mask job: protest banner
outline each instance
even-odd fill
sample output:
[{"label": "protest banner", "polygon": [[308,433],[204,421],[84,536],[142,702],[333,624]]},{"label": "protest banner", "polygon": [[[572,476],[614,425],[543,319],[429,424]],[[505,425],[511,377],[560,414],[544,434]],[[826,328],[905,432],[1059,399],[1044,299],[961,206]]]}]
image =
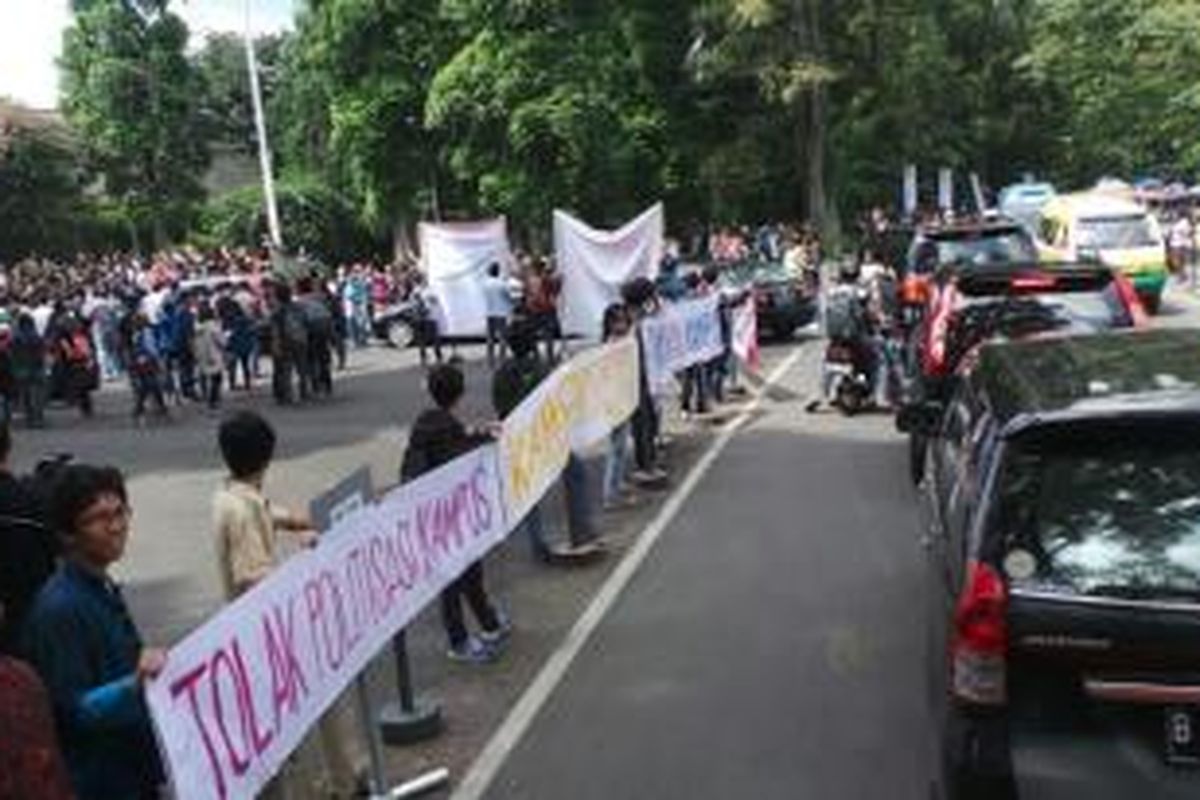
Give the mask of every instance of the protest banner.
[{"label": "protest banner", "polygon": [[422,267],[428,277],[430,290],[437,300],[439,321],[444,335],[457,336],[483,335],[486,331],[487,306],[484,288],[488,267],[494,263],[500,264],[504,274],[508,273],[513,260],[509,245],[505,218],[485,222],[444,224],[421,223],[418,231]]},{"label": "protest banner", "polygon": [[732,348],[735,355],[746,368],[752,372],[758,372],[761,367],[756,303],[753,294],[732,309]]},{"label": "protest banner", "polygon": [[505,537],[508,529],[495,446],[487,446],[468,454],[340,520],[338,531],[314,549],[297,555],[170,650],[164,673],[147,687],[147,701],[176,795],[180,800],[252,797],[278,770],[309,729],[381,648],[453,579]]},{"label": "protest banner", "polygon": [[724,350],[719,314],[719,301],[716,295],[668,305],[658,314],[642,321],[640,326],[646,370],[652,391],[658,392],[669,386],[674,374],[694,364],[710,360],[720,355]]},{"label": "protest banner", "polygon": [[632,414],[638,403],[638,357],[636,340],[627,339],[585,352],[574,358],[550,376],[506,418],[499,444],[507,512],[514,524],[524,517],[557,480],[566,464],[572,449],[579,450],[595,443]]},{"label": "protest banner", "polygon": [[555,211],[553,219],[555,256],[563,282],[560,309],[560,322],[564,332],[595,340],[601,337],[601,325],[605,308],[621,300],[620,289],[627,281],[640,277],[657,278],[664,248],[665,218],[662,204],[657,204],[617,231],[596,230],[563,211]]}]

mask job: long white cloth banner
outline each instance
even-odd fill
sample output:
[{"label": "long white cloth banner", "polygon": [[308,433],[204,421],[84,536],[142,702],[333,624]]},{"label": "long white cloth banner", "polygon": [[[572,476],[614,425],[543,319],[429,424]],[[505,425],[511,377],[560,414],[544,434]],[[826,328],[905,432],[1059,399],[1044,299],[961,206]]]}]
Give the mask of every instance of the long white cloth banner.
[{"label": "long white cloth banner", "polygon": [[147,701],[178,800],[205,800],[253,797],[275,773],[315,722],[371,660],[444,586],[504,538],[507,528],[496,448],[490,444],[390,493],[381,501],[347,518],[320,546],[297,556],[171,649],[164,673],[147,687]]},{"label": "long white cloth banner", "polygon": [[507,512],[514,525],[526,515],[557,480],[573,449],[578,451],[593,444],[627,419],[637,406],[639,397],[639,365],[636,339],[629,338],[587,351],[577,356],[550,376],[506,418],[499,444]]},{"label": "long white cloth banner", "polygon": [[692,365],[710,360],[725,352],[719,313],[719,297],[711,296],[667,305],[657,314],[642,321],[640,326],[647,377],[652,390],[657,392],[669,385],[674,374]]},{"label": "long white cloth banner", "polygon": [[558,369],[507,418],[498,444],[482,447],[388,494],[383,499],[338,522],[316,549],[297,555],[170,650],[166,671],[147,688],[147,701],[178,800],[205,800],[251,797],[264,786],[323,713],[385,644],[449,583],[501,541],[558,478],[571,450],[594,444],[633,412],[638,400],[638,353],[636,340],[630,338],[582,353]]},{"label": "long white cloth banner", "polygon": [[419,227],[419,239],[423,267],[429,279],[429,287],[439,306],[436,312],[443,334],[454,336],[480,335],[486,332],[487,304],[484,287],[489,265],[499,263],[504,274],[508,274],[513,260],[509,245],[505,218],[494,220],[475,223],[436,224],[422,223]]},{"label": "long white cloth banner", "polygon": [[596,230],[563,211],[555,211],[553,217],[554,250],[563,283],[560,305],[560,321],[564,332],[596,340],[600,338],[604,311],[611,304],[620,301],[620,289],[625,282],[640,277],[657,278],[664,247],[665,217],[661,202],[616,231]]}]

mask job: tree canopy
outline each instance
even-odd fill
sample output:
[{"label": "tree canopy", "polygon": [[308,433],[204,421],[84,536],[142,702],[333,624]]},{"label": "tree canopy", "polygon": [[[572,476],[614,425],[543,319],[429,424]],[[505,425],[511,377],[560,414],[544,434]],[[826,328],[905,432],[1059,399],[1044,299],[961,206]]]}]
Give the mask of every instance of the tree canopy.
[{"label": "tree canopy", "polygon": [[[403,236],[417,218],[506,214],[525,240],[544,245],[551,208],[566,207],[599,224],[617,223],[651,200],[666,200],[674,227],[779,219],[810,220],[829,231],[873,204],[894,205],[904,164],[976,172],[995,189],[1029,172],[1072,187],[1108,174],[1196,179],[1200,161],[1200,0],[606,0],[305,0],[292,33],[259,42],[272,143],[281,175],[299,186],[321,185],[375,233]],[[254,152],[243,44],[237,36],[215,36],[189,57],[187,29],[162,0],[74,0],[75,21],[65,38],[63,111],[76,133],[85,166],[102,179],[102,190],[137,224],[176,238],[194,225],[209,145],[216,143]],[[65,206],[43,206],[33,230],[46,230]]]}]

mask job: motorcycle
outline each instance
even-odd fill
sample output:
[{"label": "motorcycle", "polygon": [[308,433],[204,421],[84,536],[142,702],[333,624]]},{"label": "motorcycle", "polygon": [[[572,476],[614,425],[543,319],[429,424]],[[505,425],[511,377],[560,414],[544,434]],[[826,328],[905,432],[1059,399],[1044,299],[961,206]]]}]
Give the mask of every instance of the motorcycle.
[{"label": "motorcycle", "polygon": [[851,417],[868,409],[872,404],[873,385],[868,360],[861,352],[862,348],[848,342],[831,340],[826,347],[823,369],[828,387],[828,394],[831,404],[847,417]]}]

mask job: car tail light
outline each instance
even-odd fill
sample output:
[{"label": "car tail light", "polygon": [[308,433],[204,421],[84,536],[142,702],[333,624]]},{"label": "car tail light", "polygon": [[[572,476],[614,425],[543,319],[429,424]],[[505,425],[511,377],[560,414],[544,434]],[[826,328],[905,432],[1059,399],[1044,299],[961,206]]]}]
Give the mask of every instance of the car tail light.
[{"label": "car tail light", "polygon": [[1119,296],[1130,312],[1131,319],[1134,327],[1139,328],[1146,327],[1148,323],[1148,317],[1144,307],[1131,281],[1125,275],[1115,274],[1114,279]]},{"label": "car tail light", "polygon": [[1015,276],[1010,280],[1010,285],[1013,290],[1019,292],[1034,292],[1045,291],[1053,289],[1059,284],[1055,276],[1044,274],[1028,274]]},{"label": "car tail light", "polygon": [[910,274],[905,277],[901,285],[901,299],[904,304],[911,305],[924,305],[928,299],[928,280],[922,276]]},{"label": "car tail light", "polygon": [[978,705],[1001,705],[1007,701],[1006,666],[1008,640],[1007,619],[1008,596],[1004,580],[994,568],[982,562],[969,561],[966,581],[956,608],[950,653],[951,683],[954,696],[965,702]]}]

